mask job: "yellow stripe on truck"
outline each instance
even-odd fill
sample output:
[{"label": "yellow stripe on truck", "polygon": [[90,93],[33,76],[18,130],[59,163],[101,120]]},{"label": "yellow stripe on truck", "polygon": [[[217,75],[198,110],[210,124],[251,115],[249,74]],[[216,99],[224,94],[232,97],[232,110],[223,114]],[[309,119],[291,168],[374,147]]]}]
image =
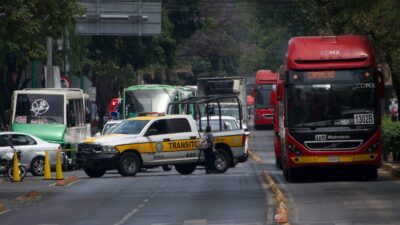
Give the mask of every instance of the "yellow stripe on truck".
[{"label": "yellow stripe on truck", "polygon": [[291,160],[296,164],[301,164],[320,163],[329,163],[350,162],[356,162],[367,161],[371,161],[375,160],[378,156],[378,154],[361,154],[359,155],[352,155],[332,156],[305,156],[291,157]]},{"label": "yellow stripe on truck", "polygon": [[233,136],[228,136],[218,137],[214,138],[214,142],[215,144],[222,143],[228,144],[231,147],[240,147],[244,146],[243,141],[243,135],[231,135]]},{"label": "yellow stripe on truck", "polygon": [[152,142],[148,142],[150,143],[141,143],[131,144],[116,146],[116,149],[121,153],[127,150],[136,150],[140,153],[142,154],[145,153],[155,153],[156,151],[155,152],[156,146],[155,148],[156,143]]},{"label": "yellow stripe on truck", "polygon": [[189,150],[196,150],[197,148],[198,143],[198,139],[191,139],[187,140],[182,140],[166,142],[163,142],[163,151],[166,152],[180,151]]}]

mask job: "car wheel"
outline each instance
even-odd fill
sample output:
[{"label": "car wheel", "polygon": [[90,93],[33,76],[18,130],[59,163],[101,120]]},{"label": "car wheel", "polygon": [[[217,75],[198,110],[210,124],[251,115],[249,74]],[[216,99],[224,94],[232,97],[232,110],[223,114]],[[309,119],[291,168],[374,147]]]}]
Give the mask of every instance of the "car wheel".
[{"label": "car wheel", "polygon": [[214,164],[214,171],[218,173],[225,173],[228,169],[230,164],[229,162],[231,161],[229,155],[223,150],[218,150],[217,148],[217,151],[214,157],[215,157]]},{"label": "car wheel", "polygon": [[36,157],[31,161],[30,168],[30,172],[35,176],[43,176],[44,174],[44,169],[45,171],[44,165],[45,167],[44,162],[45,161],[44,157],[43,157],[39,156],[41,157]]},{"label": "car wheel", "polygon": [[127,152],[120,157],[118,165],[118,172],[123,176],[135,176],[141,167],[140,162],[138,155],[132,152]]},{"label": "car wheel", "polygon": [[192,173],[194,172],[196,168],[196,164],[194,163],[188,163],[186,164],[177,164],[173,166],[175,166],[175,170],[179,173],[183,175],[187,175]]},{"label": "car wheel", "polygon": [[85,167],[87,168],[83,168],[84,171],[89,177],[96,178],[102,177],[106,172],[106,170],[104,169],[93,169],[89,168]]},{"label": "car wheel", "polygon": [[171,171],[173,167],[173,165],[162,165],[163,172],[164,171]]}]

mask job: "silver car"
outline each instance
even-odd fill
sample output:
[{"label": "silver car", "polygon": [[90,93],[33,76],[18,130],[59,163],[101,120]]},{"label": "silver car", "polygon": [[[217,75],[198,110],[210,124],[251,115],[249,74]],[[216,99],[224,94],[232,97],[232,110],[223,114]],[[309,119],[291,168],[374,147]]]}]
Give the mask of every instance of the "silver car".
[{"label": "silver car", "polygon": [[[52,168],[55,168],[56,162],[56,155],[60,145],[58,144],[48,142],[36,137],[29,134],[17,132],[0,132],[0,156],[8,152],[13,151],[11,145],[17,150],[21,152],[21,156],[20,163],[26,166],[27,170],[31,172],[35,176],[44,176],[44,167],[45,151],[48,150],[49,151],[50,163]],[[64,160],[64,154],[62,154],[61,157],[62,163]]]}]

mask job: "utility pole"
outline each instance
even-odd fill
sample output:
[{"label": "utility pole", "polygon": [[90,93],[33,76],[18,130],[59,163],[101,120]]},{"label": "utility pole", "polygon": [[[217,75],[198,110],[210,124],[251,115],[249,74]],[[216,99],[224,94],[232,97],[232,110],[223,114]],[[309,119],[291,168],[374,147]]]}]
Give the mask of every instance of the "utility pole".
[{"label": "utility pole", "polygon": [[54,86],[54,79],[52,61],[52,39],[51,37],[47,37],[46,39],[47,53],[47,61],[46,68],[47,66],[46,72],[47,70],[46,84],[46,88],[53,88]]}]

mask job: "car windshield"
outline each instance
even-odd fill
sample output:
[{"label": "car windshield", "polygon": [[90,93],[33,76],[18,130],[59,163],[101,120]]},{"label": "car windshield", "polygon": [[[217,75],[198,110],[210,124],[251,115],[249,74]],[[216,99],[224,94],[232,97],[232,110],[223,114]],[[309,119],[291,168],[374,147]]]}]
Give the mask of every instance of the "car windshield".
[{"label": "car windshield", "polygon": [[14,122],[21,124],[64,124],[64,95],[35,94],[17,94],[16,105],[15,117]]},{"label": "car windshield", "polygon": [[125,120],[113,128],[109,133],[112,134],[139,134],[143,129],[149,121],[150,120]]},{"label": "car windshield", "polygon": [[127,117],[133,117],[138,115],[138,113],[147,112],[160,112],[158,113],[166,112],[168,104],[173,101],[172,91],[167,89],[146,89],[144,90],[137,90],[127,91],[125,100],[126,100],[125,104],[126,114]]},{"label": "car windshield", "polygon": [[343,70],[339,71],[315,71],[311,72],[303,71],[290,71],[289,74],[290,83],[288,87],[287,95],[288,125],[292,127],[309,127],[313,128],[327,126],[345,126],[368,125],[375,124],[376,120],[376,78],[372,70]]},{"label": "car windshield", "polygon": [[[221,103],[220,105],[221,111],[221,116],[230,116],[236,118],[238,121],[240,118],[239,106],[234,104],[225,104]],[[219,116],[219,114],[218,105],[213,105],[213,110],[210,111],[209,115],[212,116]]]},{"label": "car windshield", "polygon": [[266,84],[262,85],[258,84],[260,85],[256,85],[255,90],[254,100],[255,108],[258,109],[264,109],[272,107],[271,104],[271,93],[276,90],[276,85],[274,84]]},{"label": "car windshield", "polygon": [[106,134],[108,133],[120,123],[106,123],[104,126],[102,134]]}]

